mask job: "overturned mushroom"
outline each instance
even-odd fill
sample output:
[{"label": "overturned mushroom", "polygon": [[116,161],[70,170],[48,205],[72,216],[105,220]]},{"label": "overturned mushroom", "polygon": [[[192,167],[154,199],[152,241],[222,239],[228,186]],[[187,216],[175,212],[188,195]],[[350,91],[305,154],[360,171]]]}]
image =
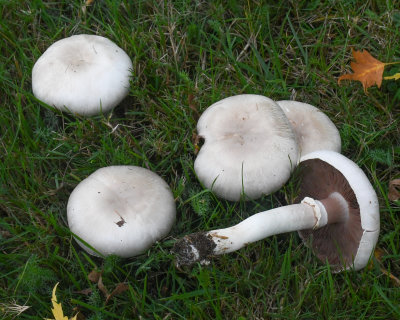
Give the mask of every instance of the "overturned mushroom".
[{"label": "overturned mushroom", "polygon": [[281,100],[276,103],[283,109],[291,124],[295,133],[296,139],[298,141],[301,157],[311,152],[319,150],[330,150],[338,152],[341,152],[341,138],[338,130],[334,124],[327,115],[317,108],[309,104],[301,102],[288,100]]},{"label": "overturned mushroom", "polygon": [[298,147],[290,124],[281,108],[271,99],[258,95],[245,94],[226,98],[210,106],[201,116],[197,125],[198,135],[205,140],[195,161],[194,166],[197,176],[204,186],[210,189],[221,198],[234,201],[239,200],[243,194],[245,199],[253,199],[273,192],[280,188],[288,179],[293,169],[298,163]]},{"label": "overturned mushroom", "polygon": [[376,193],[362,170],[352,161],[340,154],[332,151],[318,151],[309,154],[301,159],[300,168],[301,179],[299,197],[300,203],[290,205],[255,214],[236,225],[228,228],[191,234],[186,236],[175,244],[173,251],[176,255],[176,265],[187,265],[196,262],[206,262],[212,256],[231,252],[239,249],[250,243],[257,241],[272,235],[294,231],[299,231],[301,237],[313,250],[320,260],[329,262],[334,270],[339,271],[349,268],[360,269],[366,265],[378,238],[379,230],[379,207]]},{"label": "overturned mushroom", "polygon": [[132,64],[131,60],[123,50],[110,40],[101,36],[81,34],[62,39],[51,45],[36,62],[32,71],[32,89],[35,96],[40,100],[60,110],[83,115],[93,115],[108,111],[118,105],[129,92],[129,83],[131,75]]},{"label": "overturned mushroom", "polygon": [[[168,234],[175,220],[175,205],[172,193],[166,182],[156,174],[149,170],[134,166],[112,166],[99,169],[78,184],[71,194],[67,206],[68,223],[72,233],[95,249],[103,256],[114,254],[123,257],[131,257],[144,252],[155,242]],[[98,255],[96,252],[77,239],[78,244],[90,254]]]}]

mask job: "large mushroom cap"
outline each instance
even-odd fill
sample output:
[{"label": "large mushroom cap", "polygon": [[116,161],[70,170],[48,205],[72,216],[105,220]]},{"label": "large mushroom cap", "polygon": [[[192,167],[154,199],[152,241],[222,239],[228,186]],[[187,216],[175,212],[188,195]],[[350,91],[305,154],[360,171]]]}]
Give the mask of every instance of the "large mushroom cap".
[{"label": "large mushroom cap", "polygon": [[309,104],[296,101],[286,100],[281,101],[277,101],[277,104],[282,108],[289,120],[293,128],[295,135],[300,147],[300,152],[302,156],[314,151],[321,150],[331,150],[341,153],[341,138],[338,130],[334,124],[327,115],[317,108]]},{"label": "large mushroom cap", "polygon": [[82,34],[72,36],[58,41],[51,45],[36,62],[32,71],[32,89],[35,96],[40,100],[58,109],[82,115],[93,115],[108,111],[118,105],[128,93],[132,66],[131,60],[123,50],[110,40],[100,36]]},{"label": "large mushroom cap", "polygon": [[195,161],[194,167],[199,180],[208,188],[224,199],[237,201],[244,192],[246,199],[254,199],[264,194],[268,194],[280,188],[288,179],[293,168],[297,165],[298,157],[298,148],[289,122],[281,108],[271,99],[258,95],[245,94],[226,98],[210,106],[201,116],[197,125],[198,135],[205,140]]},{"label": "large mushroom cap", "polygon": [[[144,168],[133,166],[112,166],[99,169],[78,184],[71,194],[67,206],[68,223],[71,231],[102,254],[107,255],[113,254],[123,257],[129,257],[140,254],[146,250],[156,241],[167,235],[175,220],[175,205],[172,193],[166,182],[156,174]],[[96,253],[78,240],[79,245],[92,255]]]},{"label": "large mushroom cap", "polygon": [[319,229],[299,231],[300,236],[308,243],[319,258],[323,261],[327,260],[334,270],[339,271],[344,267],[359,270],[366,265],[378,239],[380,225],[379,218],[379,206],[376,194],[364,172],[353,162],[341,154],[331,151],[317,151],[302,157],[299,166],[301,178],[300,192],[298,196],[299,201],[305,197],[310,197],[314,199],[324,199],[334,192],[338,192],[348,203],[349,213],[348,217],[343,221],[331,224],[327,225]]}]

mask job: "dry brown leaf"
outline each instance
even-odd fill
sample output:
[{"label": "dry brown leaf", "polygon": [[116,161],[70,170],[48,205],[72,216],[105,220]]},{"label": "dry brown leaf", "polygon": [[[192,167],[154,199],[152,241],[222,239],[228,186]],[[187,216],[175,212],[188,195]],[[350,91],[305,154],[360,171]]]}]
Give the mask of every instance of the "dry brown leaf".
[{"label": "dry brown leaf", "polygon": [[100,277],[101,277],[102,272],[100,272],[96,270],[93,270],[89,273],[88,278],[92,283],[96,283],[98,282]]},{"label": "dry brown leaf", "polygon": [[400,199],[400,179],[394,179],[389,182],[388,195],[388,199],[392,201],[396,201]]},{"label": "dry brown leaf", "polygon": [[365,94],[368,88],[376,84],[380,88],[382,81],[382,79],[384,68],[387,63],[384,63],[374,58],[367,50],[359,51],[352,49],[352,54],[356,62],[351,62],[351,67],[354,72],[355,73],[342,75],[338,79],[339,85],[342,80],[351,80],[360,81],[363,86]]},{"label": "dry brown leaf", "polygon": [[100,274],[99,281],[98,279],[97,285],[99,289],[104,295],[106,298],[107,299],[109,295],[107,288],[105,287],[102,280],[102,276]]},{"label": "dry brown leaf", "polygon": [[[116,295],[128,290],[129,286],[125,283],[118,283],[114,289],[111,293],[109,293],[102,280],[102,272],[101,272],[94,270],[89,273],[88,278],[91,282],[96,283],[99,290],[102,292],[106,299],[105,301],[106,305],[110,299]],[[86,289],[87,291],[83,290],[79,293],[85,294],[91,292],[90,289]]]},{"label": "dry brown leaf", "polygon": [[111,294],[108,295],[106,299],[105,304],[109,303],[108,302],[113,296],[118,295],[128,290],[129,288],[129,286],[125,283],[119,283],[114,289],[111,293]]}]

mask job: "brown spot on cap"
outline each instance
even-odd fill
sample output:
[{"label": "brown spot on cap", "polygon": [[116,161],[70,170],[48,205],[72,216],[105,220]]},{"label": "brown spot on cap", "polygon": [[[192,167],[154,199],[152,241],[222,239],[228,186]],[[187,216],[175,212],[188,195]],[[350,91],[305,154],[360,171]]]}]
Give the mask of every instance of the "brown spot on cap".
[{"label": "brown spot on cap", "polygon": [[122,227],[126,222],[123,218],[122,216],[121,219],[121,220],[115,223],[119,226],[117,227]]}]

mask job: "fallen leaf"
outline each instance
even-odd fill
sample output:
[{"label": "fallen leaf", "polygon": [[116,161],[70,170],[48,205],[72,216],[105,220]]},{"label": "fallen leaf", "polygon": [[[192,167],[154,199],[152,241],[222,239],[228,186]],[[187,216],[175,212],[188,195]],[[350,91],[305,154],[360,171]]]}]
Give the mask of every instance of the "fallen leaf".
[{"label": "fallen leaf", "polygon": [[109,295],[107,288],[105,287],[102,280],[102,276],[100,276],[99,281],[98,279],[97,285],[99,289],[104,295],[106,298],[106,300]]},{"label": "fallen leaf", "polygon": [[54,287],[52,293],[52,298],[51,300],[53,305],[52,312],[56,320],[68,320],[68,317],[63,315],[63,312],[61,303],[58,303],[57,300],[56,293],[56,289],[58,285],[58,282]]},{"label": "fallen leaf", "polygon": [[397,73],[391,76],[384,77],[385,80],[399,80],[400,78],[400,73]]},{"label": "fallen leaf", "polygon": [[[68,316],[64,316],[61,303],[57,303],[56,290],[59,283],[56,283],[56,284],[53,289],[52,293],[52,297],[51,301],[53,306],[52,311],[53,315],[55,320],[68,320]],[[77,315],[76,315],[70,320],[75,320],[77,319]]]},{"label": "fallen leaf", "polygon": [[387,63],[384,63],[374,58],[367,50],[359,51],[352,49],[352,54],[356,62],[351,62],[351,67],[355,73],[342,75],[338,79],[339,85],[342,80],[352,80],[359,81],[363,84],[364,91],[367,95],[367,89],[372,86],[376,84],[380,88],[382,81],[382,79],[384,68]]},{"label": "fallen leaf", "polygon": [[74,307],[73,310],[73,312],[76,312],[76,320],[86,320],[86,318],[80,311],[79,307]]},{"label": "fallen leaf", "polygon": [[110,299],[114,296],[122,293],[128,290],[129,288],[129,286],[125,283],[119,283],[112,292],[110,293],[106,299],[105,304],[107,304]]},{"label": "fallen leaf", "polygon": [[396,201],[400,199],[400,179],[395,179],[389,182],[388,195],[388,199],[392,201]]},{"label": "fallen leaf", "polygon": [[96,270],[92,270],[88,275],[88,279],[93,283],[97,283],[98,282],[100,277],[101,277],[102,272],[100,272]]},{"label": "fallen leaf", "polygon": [[[111,293],[109,293],[103,282],[102,277],[102,272],[101,272],[94,270],[89,273],[88,278],[91,282],[96,283],[98,288],[106,298],[105,303],[107,304],[110,299],[114,296],[119,294],[129,289],[128,285],[124,283],[118,283],[114,289]],[[79,293],[85,294],[91,292],[90,289],[86,289],[87,291],[83,290]]]}]

